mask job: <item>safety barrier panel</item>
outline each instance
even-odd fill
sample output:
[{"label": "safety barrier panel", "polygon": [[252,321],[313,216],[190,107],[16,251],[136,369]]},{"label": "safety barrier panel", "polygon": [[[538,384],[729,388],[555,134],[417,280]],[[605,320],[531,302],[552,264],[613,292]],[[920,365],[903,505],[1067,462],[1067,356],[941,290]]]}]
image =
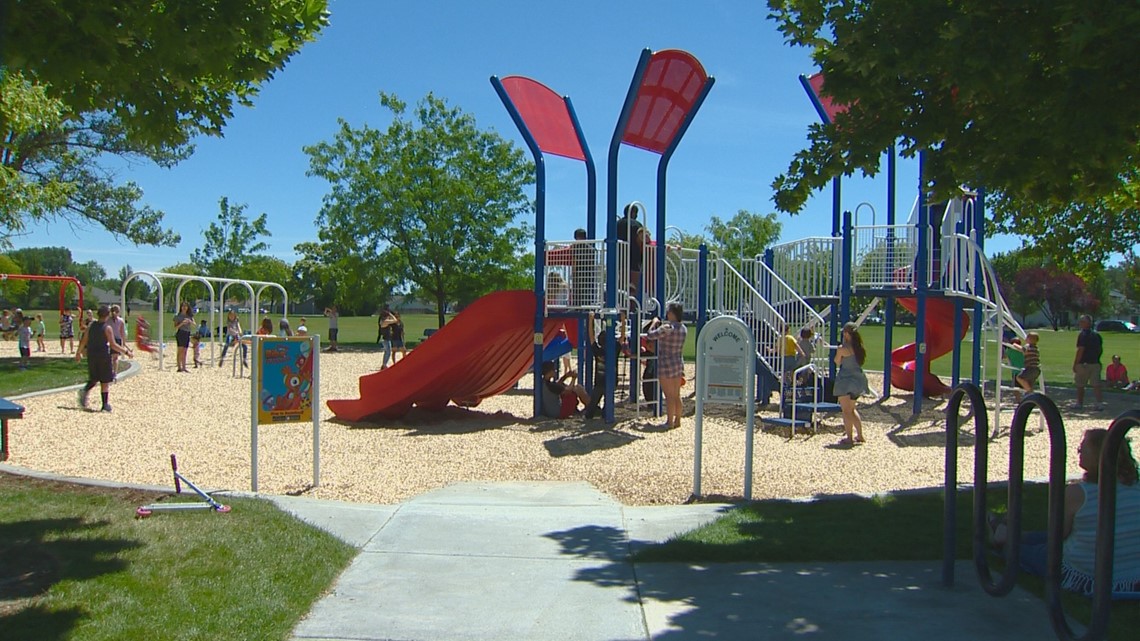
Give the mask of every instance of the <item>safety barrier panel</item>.
[{"label": "safety barrier panel", "polygon": [[772,255],[771,268],[805,298],[820,298],[837,296],[839,292],[842,238],[822,237],[811,237],[777,245],[771,248]]}]

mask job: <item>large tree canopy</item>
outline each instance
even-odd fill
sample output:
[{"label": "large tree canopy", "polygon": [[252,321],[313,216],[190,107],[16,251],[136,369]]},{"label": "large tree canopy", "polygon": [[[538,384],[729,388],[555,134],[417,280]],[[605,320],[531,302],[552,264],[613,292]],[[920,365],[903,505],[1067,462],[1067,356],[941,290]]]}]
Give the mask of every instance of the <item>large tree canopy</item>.
[{"label": "large tree canopy", "polygon": [[121,186],[99,162],[102,153],[149,160],[169,166],[190,153],[190,141],[199,134],[219,135],[236,105],[249,105],[263,84],[327,23],[326,0],[274,0],[119,3],[78,0],[8,0],[0,3],[0,165],[0,233],[19,230],[20,214],[41,219],[55,216],[100,226],[137,243],[175,245],[180,237],[162,227],[162,213],[140,204],[141,190],[131,182]]},{"label": "large tree canopy", "polygon": [[[1079,218],[1093,229],[1106,227],[1137,229],[1140,218],[1136,168],[1140,157],[1140,77],[1134,65],[1140,57],[1140,4],[1107,0],[1007,0],[769,0],[772,16],[789,43],[809,48],[826,79],[825,93],[848,109],[829,125],[811,125],[808,149],[798,152],[786,173],[775,180],[777,206],[788,213],[800,210],[810,195],[834,177],[859,171],[875,173],[882,151],[898,141],[905,155],[927,150],[925,177],[933,194],[947,196],[960,185],[983,187],[1003,195],[996,221],[1006,230],[1045,238],[1070,219]],[[1131,246],[1136,237],[1093,235],[1082,229],[1079,236],[1090,243],[1090,258]]]},{"label": "large tree canopy", "polygon": [[494,133],[478,130],[474,118],[429,93],[414,110],[415,122],[405,117],[406,105],[393,95],[381,94],[381,103],[395,115],[385,132],[365,125],[355,129],[342,120],[334,139],[305,148],[311,159],[309,174],[326,179],[332,185],[318,219],[321,243],[341,246],[334,252],[360,265],[372,262],[379,273],[394,273],[423,299],[435,301],[441,327],[448,304],[464,305],[485,293],[511,286],[518,273],[518,256],[528,231],[517,219],[531,209],[523,189],[531,180],[532,168],[520,149]]}]

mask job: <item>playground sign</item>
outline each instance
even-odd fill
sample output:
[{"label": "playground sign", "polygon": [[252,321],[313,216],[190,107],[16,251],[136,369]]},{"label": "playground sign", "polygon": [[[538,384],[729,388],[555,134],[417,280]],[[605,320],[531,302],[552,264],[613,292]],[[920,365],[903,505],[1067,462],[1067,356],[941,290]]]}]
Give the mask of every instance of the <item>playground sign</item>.
[{"label": "playground sign", "polygon": [[319,359],[320,347],[319,336],[281,338],[252,336],[254,360],[251,372],[251,489],[258,492],[258,425],[312,422],[313,429],[313,487],[319,485]]},{"label": "playground sign", "polygon": [[746,499],[751,499],[753,432],[755,419],[756,353],[756,341],[752,329],[740,319],[732,316],[720,316],[706,323],[697,338],[696,351],[697,360],[696,371],[697,404],[696,408],[693,495],[700,497],[703,420],[705,403],[739,405],[744,407],[747,421],[744,472],[744,494]]}]

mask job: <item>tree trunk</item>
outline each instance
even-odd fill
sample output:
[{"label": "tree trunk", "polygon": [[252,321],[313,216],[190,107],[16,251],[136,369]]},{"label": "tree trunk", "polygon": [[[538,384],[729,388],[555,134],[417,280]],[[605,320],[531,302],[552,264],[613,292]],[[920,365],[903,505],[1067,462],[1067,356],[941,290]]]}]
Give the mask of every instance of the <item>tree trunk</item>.
[{"label": "tree trunk", "polygon": [[445,296],[445,292],[441,290],[437,290],[436,294],[437,304],[437,327],[442,328],[445,323],[446,300]]}]

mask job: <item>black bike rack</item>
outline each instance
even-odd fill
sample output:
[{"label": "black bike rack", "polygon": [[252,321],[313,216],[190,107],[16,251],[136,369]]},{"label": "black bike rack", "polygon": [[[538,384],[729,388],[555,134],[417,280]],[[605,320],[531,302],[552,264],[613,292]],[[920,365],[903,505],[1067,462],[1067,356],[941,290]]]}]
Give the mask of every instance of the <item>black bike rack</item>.
[{"label": "black bike rack", "polygon": [[1014,588],[1019,572],[1024,462],[1024,439],[1027,422],[1034,409],[1040,411],[1045,419],[1050,440],[1049,483],[1047,530],[1047,567],[1045,581],[1045,601],[1054,632],[1061,641],[1098,641],[1107,637],[1112,593],[1112,573],[1115,531],[1117,457],[1127,432],[1140,424],[1140,410],[1128,410],[1113,421],[1102,450],[1099,471],[1099,498],[1092,611],[1091,619],[1084,634],[1078,637],[1070,626],[1063,607],[1061,582],[1064,500],[1066,480],[1066,439],[1062,417],[1055,403],[1045,394],[1031,393],[1025,397],[1014,412],[1010,432],[1010,452],[1007,519],[1006,568],[999,582],[993,581],[987,557],[987,520],[986,499],[988,487],[988,415],[981,389],[973,383],[962,383],[953,390],[946,412],[946,429],[943,585],[954,585],[957,472],[958,415],[963,399],[969,398],[975,425],[975,459],[973,513],[973,556],[980,584],[987,594],[1004,597]]}]

